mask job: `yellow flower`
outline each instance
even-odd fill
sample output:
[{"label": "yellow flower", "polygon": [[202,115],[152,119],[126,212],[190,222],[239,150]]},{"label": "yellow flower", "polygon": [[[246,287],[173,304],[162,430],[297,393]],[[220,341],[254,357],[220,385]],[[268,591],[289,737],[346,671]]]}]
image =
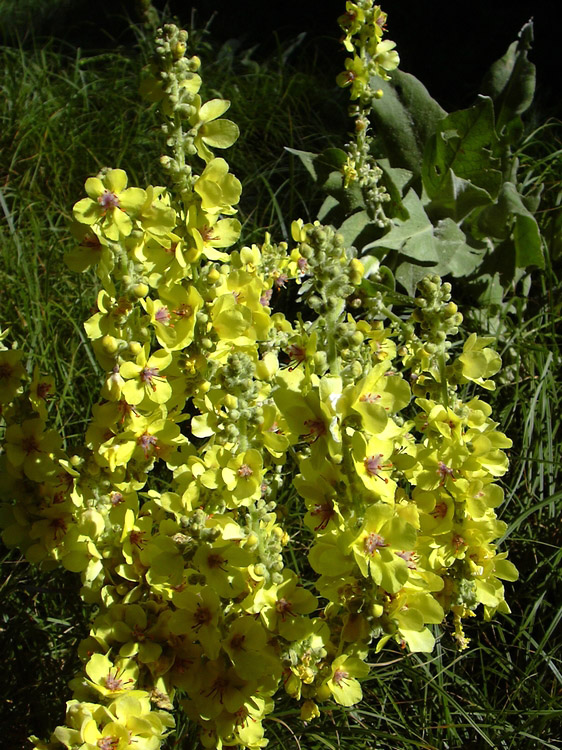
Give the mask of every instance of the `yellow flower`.
[{"label": "yellow flower", "polygon": [[239,136],[239,127],[233,122],[226,119],[219,119],[230,108],[230,100],[213,99],[202,104],[200,95],[196,95],[193,104],[195,111],[189,120],[191,127],[196,130],[196,134],[194,143],[198,155],[208,163],[213,159],[213,153],[209,147],[224,149],[232,146]]},{"label": "yellow flower", "polygon": [[18,350],[0,350],[0,404],[6,404],[10,403],[16,393],[25,374],[25,370],[21,362],[23,356],[23,352]]},{"label": "yellow flower", "polygon": [[55,430],[44,430],[45,423],[40,417],[23,421],[22,425],[14,424],[7,427],[5,435],[5,450],[9,463],[18,470],[22,470],[26,477],[36,482],[43,482],[56,471],[57,467],[53,459],[57,455],[61,445],[61,439]]},{"label": "yellow flower", "polygon": [[85,667],[87,678],[85,682],[93,689],[103,697],[116,697],[127,691],[134,690],[138,677],[138,667],[135,662],[129,659],[119,659],[113,664],[107,655],[98,653],[92,655]]},{"label": "yellow flower", "polygon": [[130,234],[133,228],[132,218],[140,211],[147,199],[146,191],[139,188],[126,188],[127,182],[127,175],[122,169],[112,169],[101,177],[91,177],[86,181],[85,188],[89,197],[83,199],[76,204],[73,209],[74,219],[83,224],[90,225],[100,222],[103,234],[109,239],[115,241]]},{"label": "yellow flower", "polygon": [[323,701],[331,695],[339,705],[351,706],[361,701],[362,697],[362,688],[356,677],[365,677],[369,672],[369,667],[357,657],[346,654],[342,654],[335,659],[331,666],[331,674],[322,684],[318,690],[318,698]]},{"label": "yellow flower", "polygon": [[120,368],[120,374],[126,381],[121,389],[123,396],[129,404],[136,405],[142,402],[145,397],[158,404],[164,404],[171,396],[172,388],[163,375],[159,374],[169,366],[172,360],[172,354],[162,348],[150,356],[147,345],[137,356],[135,362],[124,362]]}]

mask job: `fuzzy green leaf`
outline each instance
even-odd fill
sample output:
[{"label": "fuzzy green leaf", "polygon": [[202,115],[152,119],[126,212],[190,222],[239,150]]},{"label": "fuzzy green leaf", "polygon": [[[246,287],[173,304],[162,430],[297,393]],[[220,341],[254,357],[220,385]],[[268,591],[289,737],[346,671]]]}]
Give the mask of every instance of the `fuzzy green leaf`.
[{"label": "fuzzy green leaf", "polygon": [[301,150],[285,147],[285,150],[293,155],[298,157],[315,182],[318,178],[315,166],[315,161],[320,156],[318,154]]},{"label": "fuzzy green leaf", "polygon": [[363,210],[355,213],[348,217],[341,225],[338,230],[339,233],[343,235],[346,246],[351,246],[359,235],[370,225],[373,223],[371,218],[367,212]]},{"label": "fuzzy green leaf", "polygon": [[376,76],[371,83],[375,89],[382,89],[384,96],[373,103],[372,112],[372,119],[378,143],[393,167],[406,168],[416,175],[420,175],[420,168],[426,142],[435,131],[440,121],[446,116],[446,112],[431,96],[423,84],[415,77],[399,70],[395,70],[390,73],[390,80],[386,82]]},{"label": "fuzzy green leaf", "polygon": [[506,240],[512,234],[515,247],[515,261],[517,267],[526,267],[533,264],[543,269],[544,261],[540,231],[537,223],[532,213],[525,206],[522,197],[513,183],[505,182],[495,204],[483,210],[478,220],[478,229],[486,235]]},{"label": "fuzzy green leaf", "polygon": [[492,100],[483,96],[475,105],[467,109],[454,112],[441,121],[438,132],[429,139],[424,153],[422,171],[423,183],[429,197],[433,199],[440,195],[446,188],[450,170],[458,177],[471,182],[476,186],[485,190],[495,199],[502,183],[502,175],[499,169],[499,160],[492,157],[492,151],[497,146],[498,140],[495,128]]},{"label": "fuzzy green leaf", "polygon": [[505,54],[491,66],[483,81],[482,88],[483,93],[493,99],[498,132],[515,117],[525,112],[530,106],[533,100],[535,91],[536,68],[534,64],[528,60],[527,54],[532,45],[533,39],[533,24],[531,20],[523,26],[519,33],[518,40],[512,43]]},{"label": "fuzzy green leaf", "polygon": [[458,177],[450,168],[446,174],[440,188],[426,208],[427,213],[434,221],[439,219],[450,218],[457,222],[462,220],[466,217],[476,208],[492,204],[491,195],[484,189],[463,178]]},{"label": "fuzzy green leaf", "polygon": [[456,278],[469,276],[481,263],[483,252],[470,247],[467,243],[465,234],[452,219],[447,218],[438,222],[434,230],[435,246],[440,259],[434,272],[443,275],[451,275]]},{"label": "fuzzy green leaf", "polygon": [[406,221],[394,220],[392,229],[381,238],[364,247],[364,251],[376,248],[399,251],[407,257],[422,261],[437,262],[439,258],[434,247],[433,236],[433,227],[426,213],[419,197],[412,188],[404,199],[403,204],[410,216]]}]

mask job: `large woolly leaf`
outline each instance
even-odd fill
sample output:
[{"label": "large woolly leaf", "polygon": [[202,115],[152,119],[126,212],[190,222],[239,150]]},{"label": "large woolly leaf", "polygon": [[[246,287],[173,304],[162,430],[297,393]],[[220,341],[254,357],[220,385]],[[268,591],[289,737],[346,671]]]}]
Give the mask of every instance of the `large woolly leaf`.
[{"label": "large woolly leaf", "polygon": [[410,170],[398,167],[392,167],[388,159],[377,159],[377,166],[384,172],[380,184],[384,186],[390,197],[390,202],[384,205],[386,216],[396,217],[405,220],[408,218],[408,213],[403,204],[402,199],[412,185],[414,179],[414,175]]},{"label": "large woolly leaf", "polygon": [[456,278],[469,276],[478,266],[481,262],[484,254],[484,249],[475,249],[467,244],[467,239],[464,233],[452,219],[446,218],[438,222],[434,230],[435,245],[439,260],[435,272],[441,275],[451,275]]},{"label": "large woolly leaf", "polygon": [[435,131],[440,121],[446,116],[446,112],[431,96],[423,84],[414,76],[399,70],[395,70],[390,73],[390,81],[384,81],[376,76],[370,84],[376,89],[381,89],[384,94],[382,98],[374,101],[371,116],[379,145],[393,167],[405,168],[419,176],[426,141]]},{"label": "large woolly leaf", "polygon": [[285,147],[285,150],[293,155],[298,157],[311,176],[315,181],[318,179],[314,161],[318,160],[319,154],[311,152]]},{"label": "large woolly leaf", "polygon": [[527,54],[532,45],[533,39],[533,24],[531,20],[523,26],[519,33],[518,40],[512,43],[505,54],[491,66],[483,81],[482,88],[483,94],[493,98],[498,133],[515,117],[526,111],[532,103],[535,91],[536,68],[534,64],[528,60]]},{"label": "large woolly leaf", "polygon": [[426,207],[426,211],[433,221],[445,218],[450,218],[458,222],[467,217],[474,209],[488,205],[492,203],[492,198],[486,189],[477,186],[468,180],[457,176],[450,168],[441,183],[440,188]]},{"label": "large woolly leaf", "polygon": [[439,124],[439,130],[429,140],[425,148],[422,170],[423,183],[428,195],[432,199],[437,198],[446,188],[447,181],[451,180],[450,171],[459,178],[469,181],[474,185],[488,192],[492,198],[496,198],[502,182],[502,175],[499,169],[499,160],[492,156],[492,151],[498,143],[495,127],[492,100],[488,97],[481,97],[475,105],[465,110],[460,110],[449,115]]},{"label": "large woolly leaf", "polygon": [[[476,270],[482,261],[485,250],[485,246],[479,249],[470,246],[464,233],[452,219],[446,218],[439,221],[432,231],[430,240],[432,249],[431,258],[436,260],[432,263],[412,261],[410,257],[406,257],[403,248],[397,259],[396,279],[410,294],[414,294],[416,285],[427,273],[435,273],[442,276],[467,277]],[[420,260],[425,262],[428,258],[420,258]]]},{"label": "large woolly leaf", "polygon": [[347,247],[353,245],[357,237],[368,227],[373,224],[373,222],[367,211],[363,210],[353,214],[344,221],[339,228],[338,232],[343,235]]},{"label": "large woolly leaf", "polygon": [[426,213],[419,197],[412,188],[407,194],[403,202],[404,206],[408,212],[409,217],[406,221],[394,220],[394,225],[390,231],[381,238],[365,246],[364,251],[379,248],[397,251],[410,258],[435,263],[439,260],[433,241],[433,226]]},{"label": "large woolly leaf", "polygon": [[316,153],[285,147],[285,150],[293,155],[298,157],[314,180],[323,183],[331,172],[335,169],[339,171],[345,163],[347,159],[347,153],[341,149],[335,148],[329,148],[320,153]]},{"label": "large woolly leaf", "polygon": [[412,297],[415,296],[416,286],[421,279],[433,272],[433,264],[423,265],[415,264],[410,261],[404,256],[398,255],[396,260],[398,264],[395,274],[395,278]]},{"label": "large woolly leaf", "polygon": [[513,183],[507,182],[503,185],[497,201],[494,205],[483,210],[478,218],[478,228],[483,234],[500,239],[506,239],[512,237],[515,248],[515,262],[517,267],[525,267],[533,264],[543,269],[544,261],[540,231],[537,223],[532,213],[525,206],[522,197]]}]

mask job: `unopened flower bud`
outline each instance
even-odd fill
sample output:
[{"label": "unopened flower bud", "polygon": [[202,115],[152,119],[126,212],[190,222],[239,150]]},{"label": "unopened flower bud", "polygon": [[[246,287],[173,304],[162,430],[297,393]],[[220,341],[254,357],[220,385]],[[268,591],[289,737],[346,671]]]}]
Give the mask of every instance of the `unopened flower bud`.
[{"label": "unopened flower bud", "polygon": [[182,58],[185,53],[186,49],[186,44],[181,42],[177,42],[172,48],[172,53],[175,60]]},{"label": "unopened flower bud", "polygon": [[327,356],[325,351],[319,351],[314,354],[314,364],[316,372],[323,372],[327,367]]},{"label": "unopened flower bud", "polygon": [[135,297],[139,298],[145,298],[149,291],[149,288],[147,284],[142,282],[135,285],[132,290]]},{"label": "unopened flower bud", "polygon": [[360,284],[362,279],[364,275],[364,267],[360,260],[353,258],[350,263],[350,282],[356,286]]},{"label": "unopened flower bud", "polygon": [[101,339],[101,344],[104,351],[107,355],[115,354],[119,348],[119,341],[114,337],[110,335],[106,335]]}]

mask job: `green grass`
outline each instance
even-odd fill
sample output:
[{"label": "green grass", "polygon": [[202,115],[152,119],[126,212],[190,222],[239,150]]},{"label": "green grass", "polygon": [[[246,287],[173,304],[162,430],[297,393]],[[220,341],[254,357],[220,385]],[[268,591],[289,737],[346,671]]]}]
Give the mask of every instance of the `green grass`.
[{"label": "green grass", "polygon": [[[373,673],[364,685],[365,701],[349,711],[333,706],[318,722],[304,727],[293,704],[286,698],[266,724],[272,749],[339,750],[418,748],[480,749],[561,748],[562,729],[562,553],[560,469],[562,374],[560,291],[561,123],[552,122],[528,137],[521,154],[529,191],[540,180],[547,184],[538,215],[548,243],[546,271],[534,275],[527,297],[516,293],[498,314],[500,345],[506,365],[497,391],[489,396],[497,419],[514,442],[501,517],[508,525],[505,544],[522,577],[507,589],[513,613],[486,623],[475,619],[465,628],[472,641],[469,650],[458,653],[448,632],[442,632],[436,650],[431,656],[408,655],[392,647],[373,657]],[[159,183],[159,137],[154,112],[139,105],[138,73],[146,57],[147,41],[141,37],[139,48],[85,55],[48,44],[27,51],[12,46],[0,49],[0,321],[43,369],[57,378],[58,399],[51,407],[52,421],[70,446],[82,434],[101,375],[81,328],[97,292],[94,278],[68,272],[61,257],[72,245],[67,228],[72,205],[82,194],[84,179],[104,166],[125,167],[133,184]],[[308,67],[294,68],[286,47],[275,51],[267,62],[256,63],[250,52],[215,48],[205,35],[199,35],[206,96],[224,96],[233,100],[229,115],[241,126],[241,139],[226,157],[245,187],[240,210],[246,243],[258,241],[266,229],[282,240],[293,218],[313,219],[320,202],[303,169],[283,147],[314,151],[346,141],[345,99],[331,82],[313,76]],[[76,669],[76,645],[87,629],[77,581],[70,573],[36,571],[13,551],[4,553],[2,563],[0,643],[4,659],[1,698],[5,706],[0,733],[14,747],[22,747],[28,733],[44,736],[63,718],[66,684]],[[183,724],[168,746],[196,750],[193,734]]]}]

